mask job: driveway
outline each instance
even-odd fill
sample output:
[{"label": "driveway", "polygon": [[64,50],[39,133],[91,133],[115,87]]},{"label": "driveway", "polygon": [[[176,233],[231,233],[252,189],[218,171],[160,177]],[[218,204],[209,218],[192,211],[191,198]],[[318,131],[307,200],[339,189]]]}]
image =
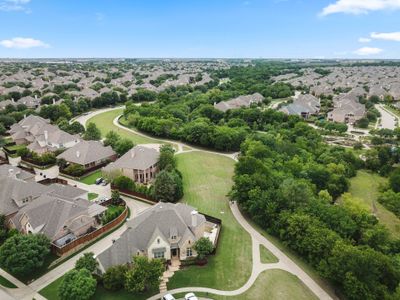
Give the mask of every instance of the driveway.
[{"label": "driveway", "polygon": [[398,117],[396,116],[392,113],[384,108],[384,106],[380,104],[376,104],[375,107],[380,113],[381,114],[380,121],[380,125],[382,125],[377,128],[381,129],[382,128],[394,130],[397,126],[396,125],[398,121]]}]

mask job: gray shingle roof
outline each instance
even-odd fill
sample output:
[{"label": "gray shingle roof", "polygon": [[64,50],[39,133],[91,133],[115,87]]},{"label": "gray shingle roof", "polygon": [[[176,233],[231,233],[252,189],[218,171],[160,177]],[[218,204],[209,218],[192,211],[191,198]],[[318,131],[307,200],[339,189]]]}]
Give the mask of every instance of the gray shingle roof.
[{"label": "gray shingle roof", "polygon": [[98,161],[104,159],[106,159],[116,154],[110,146],[104,147],[102,143],[97,141],[81,141],[81,142],[70,148],[65,151],[56,157],[58,158],[62,158],[69,162],[78,164],[83,165]]},{"label": "gray shingle roof", "polygon": [[[144,211],[127,223],[128,229],[108,248],[98,255],[98,259],[102,266],[105,270],[114,265],[121,264],[125,264],[131,261],[133,256],[139,251],[146,251],[153,238],[158,235],[167,239],[171,237],[171,233],[176,233],[176,235],[185,238],[190,236],[195,240],[194,231],[192,224],[192,215],[193,207],[179,203],[174,204],[170,203],[159,203]],[[196,214],[197,226],[201,226],[206,220],[202,214]]]},{"label": "gray shingle roof", "polygon": [[258,103],[263,102],[264,98],[260,93],[255,93],[251,95],[243,95],[233,99],[226,101],[222,101],[214,105],[215,108],[221,111],[225,112],[230,109],[234,109],[244,107],[248,107],[253,103]]},{"label": "gray shingle roof", "polygon": [[159,153],[156,149],[150,148],[143,146],[135,146],[130,150],[113,163],[112,163],[105,167],[106,170],[111,170],[116,168],[119,169],[126,169],[145,170],[154,165],[158,162],[159,158]]}]

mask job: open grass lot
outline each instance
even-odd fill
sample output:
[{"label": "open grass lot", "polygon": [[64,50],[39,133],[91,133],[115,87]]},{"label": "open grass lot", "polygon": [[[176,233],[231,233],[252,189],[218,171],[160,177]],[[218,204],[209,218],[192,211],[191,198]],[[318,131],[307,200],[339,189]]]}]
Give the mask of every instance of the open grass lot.
[{"label": "open grass lot", "polygon": [[122,114],[124,109],[120,108],[122,109],[117,109],[100,114],[93,117],[88,120],[87,124],[91,122],[95,123],[98,128],[99,128],[101,132],[103,137],[110,131],[112,130],[116,132],[123,138],[127,138],[131,140],[135,144],[161,143],[159,140],[136,135],[126,130],[120,128],[114,125],[113,121],[117,116]]},{"label": "open grass lot", "polygon": [[[297,277],[283,270],[267,270],[260,274],[252,287],[247,291],[241,295],[228,297],[226,296],[221,296],[204,293],[194,293],[198,296],[206,297],[206,298],[218,300],[248,300],[257,299],[280,300],[284,299],[297,300],[309,300],[318,299]],[[185,294],[176,294],[175,297],[183,297]]]},{"label": "open grass lot", "polygon": [[[100,285],[98,285],[95,293],[93,297],[90,298],[93,300],[128,300],[126,299],[133,300],[143,300],[157,293],[157,291],[153,291],[141,294],[130,293],[124,290],[111,292],[105,289]],[[63,277],[60,277],[52,283],[44,288],[39,292],[43,296],[50,300],[59,300],[58,293],[58,288],[62,281]]]},{"label": "open grass lot", "polygon": [[395,216],[395,215],[380,204],[377,200],[379,193],[379,186],[386,183],[387,179],[376,174],[362,170],[358,171],[357,176],[350,180],[350,187],[349,191],[352,195],[360,200],[364,204],[371,208],[371,211],[374,212],[379,219],[380,222],[388,228],[393,237],[400,238],[400,219]]},{"label": "open grass lot", "polygon": [[262,245],[260,243],[260,251],[261,263],[277,263],[279,260],[266,248]]},{"label": "open grass lot", "polygon": [[177,155],[178,165],[178,169],[182,172],[183,176],[184,189],[185,195],[182,202],[190,204],[202,212],[222,219],[222,229],[217,250],[216,255],[209,258],[208,264],[204,267],[192,266],[175,273],[168,283],[168,289],[187,286],[205,286],[213,288],[230,290],[238,288],[244,284],[250,276],[252,263],[251,254],[251,239],[249,235],[237,222],[231,213],[228,200],[226,196],[230,189],[232,184],[231,180],[234,168],[234,161],[228,158],[219,155],[200,152],[191,152]]},{"label": "open grass lot", "polygon": [[2,276],[0,274],[0,285],[4,286],[2,287],[11,288],[16,288],[18,287],[11,282]]},{"label": "open grass lot", "polygon": [[97,178],[102,177],[102,174],[101,169],[100,169],[93,173],[92,173],[89,175],[81,178],[80,181],[81,182],[89,185],[94,184]]}]

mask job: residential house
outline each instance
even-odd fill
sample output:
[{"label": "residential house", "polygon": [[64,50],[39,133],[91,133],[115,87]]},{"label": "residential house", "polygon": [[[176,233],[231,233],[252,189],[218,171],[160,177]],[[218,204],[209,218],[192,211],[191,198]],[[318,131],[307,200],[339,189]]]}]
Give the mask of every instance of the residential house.
[{"label": "residential house", "polygon": [[25,181],[35,181],[35,174],[26,171],[18,167],[7,164],[2,164],[4,165],[0,165],[0,177],[7,177],[5,176],[13,177]]},{"label": "residential house", "polygon": [[17,144],[26,144],[28,149],[38,154],[42,154],[48,152],[53,152],[59,149],[69,148],[79,143],[82,139],[77,135],[73,135],[61,130],[56,126],[50,124],[50,121],[34,115],[30,115],[23,119],[18,123],[15,124],[10,127],[9,133],[13,141]]},{"label": "residential house", "polygon": [[251,95],[240,96],[236,98],[227,101],[223,101],[214,104],[214,107],[219,110],[223,112],[226,112],[227,110],[240,108],[243,107],[249,107],[254,103],[262,103],[264,99],[264,97],[259,93],[255,93]]},{"label": "residential house", "polygon": [[144,145],[139,145],[134,147],[114,162],[110,164],[103,168],[103,172],[108,173],[119,172],[123,175],[130,178],[138,183],[146,184],[152,181],[155,177],[158,171],[159,151],[156,149],[148,147]]},{"label": "residential house", "polygon": [[99,218],[107,208],[90,201],[78,198],[74,200],[66,197],[62,197],[51,192],[39,197],[22,208],[11,220],[11,227],[15,228],[21,232],[26,234],[31,233],[41,233],[47,236],[53,242],[59,246],[62,246],[71,241],[91,231],[99,225]]},{"label": "residential house", "polygon": [[334,104],[335,108],[328,113],[327,117],[329,121],[353,124],[364,116],[366,112],[365,105],[359,103],[358,96],[350,92],[351,93],[340,95],[334,98]]},{"label": "residential house", "polygon": [[304,94],[306,95],[301,94],[290,104],[281,108],[280,111],[281,111],[289,115],[298,115],[304,118],[304,119],[308,119],[311,115],[316,115],[319,113],[320,109],[320,103],[319,99],[314,96],[310,94]]},{"label": "residential house", "polygon": [[109,247],[97,256],[100,271],[104,272],[111,266],[130,263],[134,255],[142,255],[152,258],[163,258],[167,260],[184,260],[188,258],[195,257],[197,254],[193,247],[196,241],[202,237],[208,237],[215,245],[219,227],[216,225],[207,221],[204,215],[197,212],[193,207],[180,203],[159,203],[141,213],[137,217],[127,222],[127,230]]},{"label": "residential house", "polygon": [[108,162],[117,160],[117,155],[113,149],[109,146],[105,147],[101,142],[97,141],[83,141],[68,149],[56,157],[59,159],[63,159],[69,163],[81,165],[86,169],[94,168],[102,165]]}]

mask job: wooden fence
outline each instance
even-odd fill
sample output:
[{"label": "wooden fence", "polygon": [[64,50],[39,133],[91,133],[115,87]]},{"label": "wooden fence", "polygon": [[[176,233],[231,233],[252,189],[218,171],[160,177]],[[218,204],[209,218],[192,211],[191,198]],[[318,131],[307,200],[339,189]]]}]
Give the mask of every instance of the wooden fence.
[{"label": "wooden fence", "polygon": [[128,215],[128,208],[126,205],[125,209],[120,216],[108,223],[94,231],[80,237],[65,245],[61,247],[58,246],[53,243],[51,245],[51,250],[55,255],[61,256],[68,252],[72,251],[79,246],[87,243],[95,239],[121,224],[125,221]]},{"label": "wooden fence", "polygon": [[118,190],[122,195],[126,195],[132,197],[136,197],[147,201],[151,203],[152,204],[158,203],[158,201],[142,193],[140,193],[133,191],[125,189],[121,189],[112,184],[111,185],[111,189],[114,190]]}]

